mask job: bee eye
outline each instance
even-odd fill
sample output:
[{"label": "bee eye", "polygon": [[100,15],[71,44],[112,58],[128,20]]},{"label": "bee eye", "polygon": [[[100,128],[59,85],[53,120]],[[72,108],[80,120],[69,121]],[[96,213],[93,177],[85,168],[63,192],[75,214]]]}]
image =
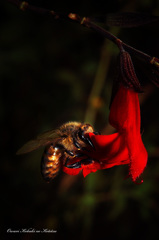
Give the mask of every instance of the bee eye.
[{"label": "bee eye", "polygon": [[94,131],[93,127],[89,124],[84,124],[80,127],[79,131],[82,131],[84,133],[89,132],[93,132]]},{"label": "bee eye", "polygon": [[87,124],[83,124],[85,125],[81,126],[80,130],[82,131],[86,131],[89,127],[91,125]]}]

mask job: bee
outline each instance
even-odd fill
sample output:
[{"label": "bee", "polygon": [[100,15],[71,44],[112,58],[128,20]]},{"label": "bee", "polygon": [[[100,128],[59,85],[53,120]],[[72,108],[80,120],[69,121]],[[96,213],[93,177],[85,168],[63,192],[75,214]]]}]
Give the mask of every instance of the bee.
[{"label": "bee", "polygon": [[[38,135],[36,139],[28,142],[17,151],[17,155],[30,152],[39,148],[39,147],[46,146],[41,160],[41,173],[44,179],[49,182],[57,176],[62,165],[71,168],[79,168],[82,162],[79,161],[69,165],[69,161],[76,157],[80,157],[84,156],[82,152],[83,150],[87,150],[88,146],[94,148],[93,144],[89,138],[84,135],[90,132],[94,132],[93,127],[89,124],[85,124],[78,122],[69,122],[64,124],[55,130],[52,130],[39,135]],[[87,157],[83,159],[86,165],[93,161]]]}]

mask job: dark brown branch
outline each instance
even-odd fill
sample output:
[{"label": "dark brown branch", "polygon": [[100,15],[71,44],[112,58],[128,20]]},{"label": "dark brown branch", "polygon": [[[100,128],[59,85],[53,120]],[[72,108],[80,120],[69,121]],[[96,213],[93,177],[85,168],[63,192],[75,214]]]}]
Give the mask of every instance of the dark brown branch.
[{"label": "dark brown branch", "polygon": [[150,62],[152,58],[151,56],[139,50],[138,50],[123,42],[115,36],[108,31],[102,28],[94,23],[90,21],[89,20],[87,17],[83,24],[88,27],[103,35],[106,38],[113,42],[118,46],[118,41],[120,41],[124,49],[128,51],[129,53],[133,53],[133,54],[137,55],[147,61]]},{"label": "dark brown branch", "polygon": [[103,28],[97,25],[93,22],[92,22],[90,18],[83,17],[83,18],[76,14],[72,13],[68,14],[58,13],[52,10],[47,9],[38,7],[31,5],[24,1],[14,0],[9,0],[7,1],[15,5],[21,10],[26,11],[24,10],[29,10],[35,12],[39,14],[46,15],[50,15],[54,17],[56,19],[58,18],[67,20],[74,21],[81,24],[82,25],[91,29],[108,39],[114,43],[120,48],[118,43],[120,42],[120,45],[128,52],[135,55],[152,64],[158,67],[158,59],[147,54],[139,50],[138,50],[123,42],[111,33]]}]

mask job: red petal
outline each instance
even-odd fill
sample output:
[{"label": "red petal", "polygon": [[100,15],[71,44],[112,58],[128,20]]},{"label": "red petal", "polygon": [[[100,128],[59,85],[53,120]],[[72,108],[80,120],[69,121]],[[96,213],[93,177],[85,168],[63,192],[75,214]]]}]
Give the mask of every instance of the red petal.
[{"label": "red petal", "polygon": [[63,172],[64,172],[70,175],[75,175],[79,174],[79,172],[83,169],[81,168],[68,168],[64,166],[62,168]]},{"label": "red petal", "polygon": [[132,176],[133,181],[135,181],[137,177],[141,176],[140,175],[143,171],[147,163],[148,154],[144,146],[141,138],[140,129],[140,107],[139,103],[138,94],[130,89],[125,88],[121,86],[116,95],[111,106],[109,120],[112,126],[113,126],[117,129],[119,133],[123,133],[125,136],[125,141],[129,152],[130,162],[130,169],[129,167],[131,178]]},{"label": "red petal", "polygon": [[[87,165],[82,164],[81,168],[68,168],[65,166],[62,167],[62,170],[66,173],[70,175],[75,175],[79,174],[80,171],[83,170],[83,176],[86,177],[86,175],[87,175],[92,172],[96,172],[99,168],[100,170],[100,164],[98,162],[94,162],[94,163]],[[78,162],[78,159],[77,160]]]},{"label": "red petal", "polygon": [[128,131],[128,129],[134,133],[140,134],[140,109],[138,97],[138,94],[132,90],[121,86],[118,91],[112,103],[110,111],[109,120],[111,125],[116,128],[118,132]]},{"label": "red petal", "polygon": [[94,162],[94,163],[87,165],[82,165],[83,172],[83,176],[86,177],[89,173],[94,172],[95,172],[100,169],[101,169],[100,164],[98,162]]},{"label": "red petal", "polygon": [[141,137],[139,139],[135,139],[135,141],[129,141],[130,137],[132,139],[133,136],[128,135],[127,138],[128,143],[128,147],[130,158],[130,164],[129,168],[130,174],[132,178],[133,181],[137,181],[136,180],[140,175],[143,171],[146,166],[148,157],[148,155],[143,143]]},{"label": "red petal", "polygon": [[96,150],[89,153],[88,152],[89,157],[100,162],[101,168],[102,169],[108,168],[112,167],[116,165],[125,164],[129,163],[129,160],[128,149],[126,148],[124,136],[123,134],[116,133],[109,135],[94,135],[93,133],[89,133],[89,137],[91,140]]}]

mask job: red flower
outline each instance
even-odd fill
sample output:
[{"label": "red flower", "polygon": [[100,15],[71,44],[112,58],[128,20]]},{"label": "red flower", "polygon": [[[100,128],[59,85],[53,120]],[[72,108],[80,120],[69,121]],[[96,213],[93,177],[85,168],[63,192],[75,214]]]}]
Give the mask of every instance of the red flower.
[{"label": "red flower", "polygon": [[[98,170],[103,169],[109,168],[117,165],[128,164],[129,166],[129,174],[134,182],[140,175],[143,171],[147,163],[148,154],[144,146],[141,138],[140,129],[140,107],[139,103],[138,94],[132,90],[121,86],[120,87],[112,103],[110,111],[109,120],[111,125],[116,128],[117,131],[118,132],[110,135],[96,135],[92,133],[88,134],[90,139],[96,149],[86,153],[88,157],[92,158],[94,161],[90,164],[82,164],[80,168],[74,169],[70,169],[66,167],[63,167],[63,171],[69,174],[74,175],[78,174],[82,169],[84,177],[91,172],[94,172]],[[74,161],[80,161],[80,159],[74,159]]]}]

